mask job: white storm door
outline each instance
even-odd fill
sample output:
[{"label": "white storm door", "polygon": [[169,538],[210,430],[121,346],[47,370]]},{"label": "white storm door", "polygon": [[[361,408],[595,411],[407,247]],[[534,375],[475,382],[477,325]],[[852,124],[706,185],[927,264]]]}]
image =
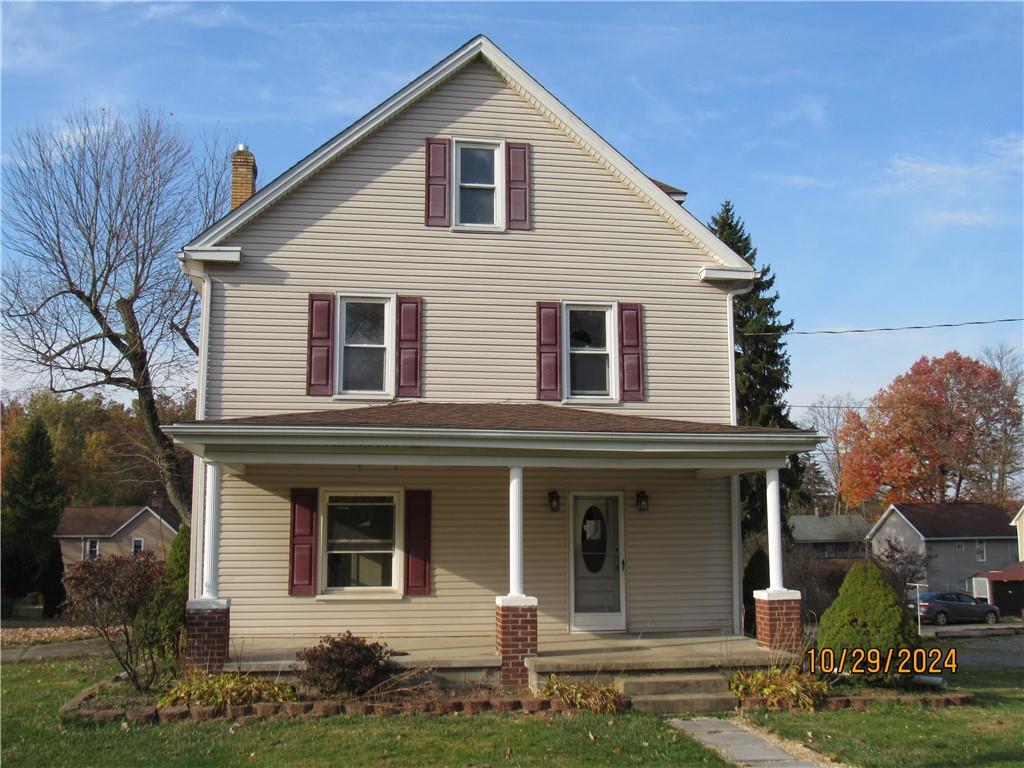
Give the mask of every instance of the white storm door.
[{"label": "white storm door", "polygon": [[571,630],[600,631],[620,631],[626,629],[625,606],[624,562],[622,505],[619,495],[580,494],[572,496],[570,590]]}]

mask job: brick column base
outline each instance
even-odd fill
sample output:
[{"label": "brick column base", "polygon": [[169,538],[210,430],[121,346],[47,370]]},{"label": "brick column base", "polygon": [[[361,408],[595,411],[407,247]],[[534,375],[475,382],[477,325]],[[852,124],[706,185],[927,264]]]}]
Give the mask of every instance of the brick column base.
[{"label": "brick column base", "polygon": [[756,615],[756,631],[758,644],[771,649],[799,653],[803,651],[803,630],[801,614],[801,598],[799,590],[758,590],[754,592]]},{"label": "brick column base", "polygon": [[230,628],[230,601],[221,599],[200,599],[187,602],[185,625],[186,633],[185,666],[187,670],[215,673],[222,672],[228,656]]},{"label": "brick column base", "polygon": [[501,660],[501,677],[502,685],[510,687],[526,687],[528,683],[528,671],[524,662],[526,657],[537,655],[537,599],[532,597],[498,597],[497,601],[496,614],[496,651]]}]

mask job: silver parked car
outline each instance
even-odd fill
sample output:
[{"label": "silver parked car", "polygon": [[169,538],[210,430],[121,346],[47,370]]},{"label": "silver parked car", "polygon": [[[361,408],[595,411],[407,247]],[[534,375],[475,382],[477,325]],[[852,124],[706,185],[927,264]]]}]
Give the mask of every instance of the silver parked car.
[{"label": "silver parked car", "polygon": [[992,625],[999,621],[1000,615],[998,607],[979,598],[977,599],[965,593],[955,592],[925,592],[920,595],[919,605],[913,598],[907,602],[907,607],[912,611],[917,610],[922,620],[942,626],[952,622],[984,622]]}]

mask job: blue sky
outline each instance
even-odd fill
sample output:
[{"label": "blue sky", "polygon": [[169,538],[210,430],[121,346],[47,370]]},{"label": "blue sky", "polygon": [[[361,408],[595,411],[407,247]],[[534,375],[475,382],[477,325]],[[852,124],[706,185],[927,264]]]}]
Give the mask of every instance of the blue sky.
[{"label": "blue sky", "polygon": [[[131,112],[137,104],[165,108],[191,132],[219,124],[232,137],[252,145],[265,183],[478,32],[486,34],[645,172],[688,190],[687,209],[706,222],[725,197],[733,200],[760,252],[777,274],[783,312],[803,330],[937,323],[1024,315],[1022,135],[1024,128],[1024,16],[1021,4],[533,4],[103,4],[3,3],[2,135],[5,146],[14,132],[85,101]],[[957,349],[970,355],[999,342],[1024,345],[1019,324],[856,336],[791,336],[794,405],[810,403],[818,394],[869,396],[920,357]]]}]

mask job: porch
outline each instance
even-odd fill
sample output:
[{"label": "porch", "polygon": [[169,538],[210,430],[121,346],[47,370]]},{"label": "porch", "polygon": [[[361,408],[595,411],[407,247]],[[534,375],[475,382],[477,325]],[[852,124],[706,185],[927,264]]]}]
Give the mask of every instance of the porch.
[{"label": "porch", "polygon": [[[636,676],[701,671],[729,671],[742,668],[767,666],[788,660],[792,655],[784,651],[773,651],[745,636],[671,633],[624,633],[620,634],[566,634],[542,639],[537,655],[525,659],[530,689],[538,690],[551,675],[588,682],[611,683],[624,675]],[[386,643],[396,652],[395,662],[402,668],[431,669],[441,681],[453,684],[501,684],[501,659],[495,654],[495,636],[491,634],[467,637],[373,638]],[[295,655],[300,648],[297,644],[265,641],[233,647],[228,663],[231,669],[264,674],[286,674],[294,670],[297,663]]]}]

